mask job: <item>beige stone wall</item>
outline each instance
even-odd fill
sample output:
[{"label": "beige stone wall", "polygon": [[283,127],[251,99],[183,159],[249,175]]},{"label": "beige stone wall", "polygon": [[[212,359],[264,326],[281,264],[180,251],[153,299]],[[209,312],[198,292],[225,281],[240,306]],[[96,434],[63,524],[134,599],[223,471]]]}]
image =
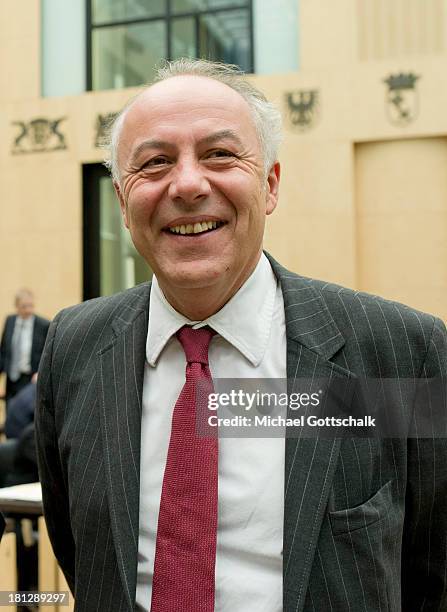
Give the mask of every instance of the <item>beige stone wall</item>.
[{"label": "beige stone wall", "polygon": [[357,52],[360,60],[372,60],[390,58],[407,58],[413,56],[418,56],[442,54],[445,50],[446,18],[444,0],[356,0],[357,18]]},{"label": "beige stone wall", "polygon": [[[285,139],[281,150],[282,174],[280,205],[268,222],[265,246],[283,263],[298,272],[380,294],[435,313],[447,319],[447,86],[442,76],[446,68],[446,50],[427,33],[414,36],[414,17],[399,26],[413,46],[382,47],[377,43],[378,29],[368,30],[367,12],[371,10],[371,0],[301,0],[301,72],[294,74],[252,77],[285,112]],[[0,320],[11,308],[12,296],[18,286],[27,285],[36,291],[40,313],[51,317],[63,306],[82,300],[82,164],[100,161],[103,153],[94,146],[96,114],[117,111],[135,90],[89,93],[73,98],[39,98],[39,1],[27,0],[27,18],[11,0],[2,0],[0,14],[14,24],[21,18],[20,27],[7,28],[4,19],[0,19],[0,61],[14,60],[16,81],[0,70],[3,86],[0,101],[0,176],[2,184],[0,238],[0,258],[4,262],[0,287]],[[27,122],[37,117],[65,118],[60,124],[68,149],[43,153],[11,154],[19,128],[14,122]],[[387,114],[385,79],[392,73],[410,72],[417,74],[417,117],[406,125],[394,125]],[[298,131],[287,118],[286,93],[317,89],[319,102],[315,121],[306,131]],[[424,33],[444,27],[443,2],[426,0]],[[380,20],[386,15],[395,28],[404,9],[402,1],[378,2]],[[422,1],[411,0],[412,11],[420,10]]]},{"label": "beige stone wall", "polygon": [[40,0],[26,0],[26,3],[21,3],[14,0],[1,0],[0,5],[0,104],[7,100],[17,100],[25,98],[36,98],[40,93]]},{"label": "beige stone wall", "polygon": [[447,298],[447,137],[439,137],[375,142],[358,145],[355,150],[357,253],[357,284],[359,288],[392,297],[415,306],[445,315]]}]

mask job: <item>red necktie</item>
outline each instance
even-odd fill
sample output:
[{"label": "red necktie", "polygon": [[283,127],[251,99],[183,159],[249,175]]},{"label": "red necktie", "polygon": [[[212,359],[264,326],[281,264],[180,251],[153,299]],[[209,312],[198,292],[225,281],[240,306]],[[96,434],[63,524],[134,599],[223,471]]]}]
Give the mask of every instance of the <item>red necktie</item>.
[{"label": "red necktie", "polygon": [[183,327],[176,335],[183,347],[187,362],[185,383],[174,407],[170,440],[162,488],[157,534],[152,593],[151,612],[213,612],[215,596],[215,574],[218,486],[218,437],[199,437],[196,433],[196,415],[199,411],[201,415],[206,413],[204,390],[213,391],[212,380],[208,364],[208,348],[214,331],[206,327],[198,329]]}]

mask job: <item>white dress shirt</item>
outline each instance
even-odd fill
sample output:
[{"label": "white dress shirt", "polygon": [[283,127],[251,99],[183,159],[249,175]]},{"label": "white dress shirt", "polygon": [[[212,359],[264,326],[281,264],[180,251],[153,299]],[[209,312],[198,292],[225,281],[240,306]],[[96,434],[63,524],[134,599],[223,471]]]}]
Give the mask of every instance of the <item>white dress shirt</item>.
[{"label": "white dress shirt", "polygon": [[[212,339],[209,350],[209,363],[213,378],[286,378],[286,337],[284,307],[281,289],[266,257],[262,255],[253,273],[233,298],[218,312],[202,322],[191,322],[169,305],[154,277],[151,292],[143,393],[143,405],[141,435],[141,468],[137,597],[137,610],[150,611],[153,572],[160,497],[171,427],[172,412],[185,380],[186,358],[175,334],[185,323],[197,327],[208,325],[219,334]],[[215,612],[280,612],[282,608],[282,560],[284,493],[284,438],[219,438],[219,486]]]},{"label": "white dress shirt", "polygon": [[12,350],[10,371],[9,375],[12,380],[17,380],[23,374],[27,374],[31,373],[31,357],[32,341],[35,317],[33,315],[25,319],[16,316],[13,333],[12,342]]}]

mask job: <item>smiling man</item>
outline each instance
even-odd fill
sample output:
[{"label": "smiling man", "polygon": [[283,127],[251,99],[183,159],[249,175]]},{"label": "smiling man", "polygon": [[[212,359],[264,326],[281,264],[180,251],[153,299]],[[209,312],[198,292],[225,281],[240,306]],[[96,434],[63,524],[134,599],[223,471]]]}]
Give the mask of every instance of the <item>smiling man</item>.
[{"label": "smiling man", "polygon": [[[280,118],[276,109],[233,68],[200,60],[178,60],[160,71],[157,81],[128,104],[112,126],[110,166],[125,225],[139,251],[154,272],[153,281],[112,297],[93,300],[61,312],[52,324],[41,368],[36,426],[44,504],[49,536],[80,611],[223,612],[442,610],[446,608],[446,443],[434,434],[428,439],[388,439],[205,437],[197,435],[195,421],[200,407],[199,386],[218,378],[289,379],[289,389],[300,378],[351,380],[361,376],[403,379],[445,377],[447,364],[445,327],[438,319],[382,299],[294,275],[261,251],[265,222],[278,203]],[[397,407],[411,420],[414,399],[411,395]]]},{"label": "smiling man", "polygon": [[[255,269],[261,255],[265,217],[275,209],[278,194],[279,164],[276,159],[268,160],[267,169],[250,107],[240,94],[222,82],[199,76],[184,75],[162,81],[144,92],[121,119],[119,143],[116,162],[120,169],[114,179],[125,222],[137,248],[152,268],[165,297],[173,307],[193,320],[202,320],[220,310],[239,289]],[[279,118],[269,109],[277,123]]]}]

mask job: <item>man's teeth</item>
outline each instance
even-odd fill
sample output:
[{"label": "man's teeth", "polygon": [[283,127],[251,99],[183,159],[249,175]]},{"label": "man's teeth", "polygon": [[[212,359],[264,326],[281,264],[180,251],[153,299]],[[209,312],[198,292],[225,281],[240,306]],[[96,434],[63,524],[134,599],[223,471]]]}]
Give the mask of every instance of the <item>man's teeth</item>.
[{"label": "man's teeth", "polygon": [[202,222],[198,222],[194,224],[180,225],[168,228],[170,232],[184,235],[187,234],[195,234],[204,232],[218,227],[223,223],[214,221],[204,221]]}]

